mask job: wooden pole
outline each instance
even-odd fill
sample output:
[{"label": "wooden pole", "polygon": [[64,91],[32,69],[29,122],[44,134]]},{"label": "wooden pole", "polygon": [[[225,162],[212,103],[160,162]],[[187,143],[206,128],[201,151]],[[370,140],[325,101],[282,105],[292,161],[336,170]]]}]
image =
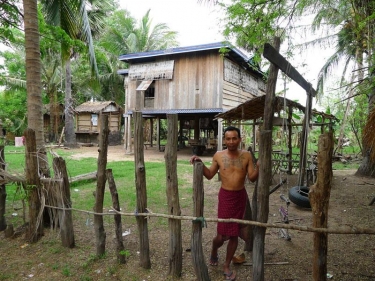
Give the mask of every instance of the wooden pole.
[{"label": "wooden pole", "polygon": [[[108,147],[108,137],[109,133],[108,122],[108,115],[101,114],[100,119],[100,128],[99,141],[99,154],[97,162],[98,167],[97,174],[97,184],[95,196],[95,204],[94,209],[96,213],[103,213],[104,190],[105,192],[106,174],[107,157]],[[105,252],[105,248],[106,234],[104,229],[103,216],[99,215],[94,215],[94,227],[96,239],[96,252],[98,256],[102,256]]]},{"label": "wooden pole", "polygon": [[291,105],[289,108],[288,115],[288,119],[287,117],[288,123],[288,155],[289,153],[288,161],[289,159],[288,166],[288,170],[289,174],[292,174],[293,170],[293,165],[292,161],[293,157],[292,158],[293,153],[292,146],[292,122],[293,108]]},{"label": "wooden pole", "polygon": [[[6,186],[5,184],[1,184],[0,187],[0,231],[1,231],[5,230],[7,226],[6,221],[5,215],[6,205],[6,196],[7,198],[6,190]],[[2,145],[0,145],[0,169],[5,170],[5,159],[4,146]],[[0,138],[2,133],[3,132],[0,132]],[[2,179],[4,178],[0,176],[1,180]],[[1,127],[0,125],[0,129],[1,131]]]},{"label": "wooden pole", "polygon": [[[144,161],[144,152],[143,129],[143,123],[142,112],[136,111],[134,114],[134,144],[135,152],[134,156],[136,189],[137,201],[137,212],[142,213],[146,212],[147,206],[146,174],[145,166]],[[151,264],[149,250],[148,225],[147,219],[143,217],[137,217],[138,230],[139,234],[140,244],[140,266],[146,269],[151,268]]]},{"label": "wooden pole", "polygon": [[[167,192],[166,190],[168,205],[168,213],[171,215],[181,215],[181,211],[179,201],[177,170],[177,161],[178,129],[178,114],[167,114],[168,129],[167,136],[167,143],[164,156],[166,167],[166,174]],[[168,219],[169,227],[169,246],[168,250],[169,270],[169,275],[176,277],[180,277],[182,272],[182,245],[181,222],[180,220]]]},{"label": "wooden pole", "polygon": [[205,260],[202,244],[202,228],[204,223],[203,218],[204,210],[204,196],[203,173],[203,163],[201,162],[194,163],[193,180],[193,202],[194,206],[193,215],[194,217],[201,218],[203,220],[194,220],[192,226],[191,249],[192,255],[192,261],[196,276],[198,281],[206,281],[210,279],[207,266]]},{"label": "wooden pole", "polygon": [[[124,247],[122,235],[122,230],[121,215],[119,214],[115,214],[114,217],[115,226],[116,242],[116,251],[117,259],[118,263],[123,264],[127,263],[126,262],[126,257],[124,254]],[[117,189],[116,184],[113,177],[112,170],[113,169],[107,169],[106,172],[106,177],[107,175],[109,189],[111,193],[112,201],[114,210],[118,211],[119,212],[120,211],[120,207]]]},{"label": "wooden pole", "polygon": [[[327,228],[328,218],[328,211],[332,180],[332,165],[333,143],[333,135],[331,132],[327,132],[319,137],[318,150],[318,167],[317,180],[316,184],[311,187],[309,193],[310,204],[311,204],[313,215],[313,227],[322,228]],[[328,241],[328,233],[318,233],[314,232],[313,239],[314,243],[313,258],[313,269],[312,267],[314,281],[323,281],[327,279],[327,263]]]},{"label": "wooden pole", "polygon": [[41,201],[42,193],[40,180],[39,175],[38,162],[38,158],[36,148],[36,144],[35,131],[29,128],[27,128],[24,134],[26,141],[25,157],[26,159],[26,188],[29,193],[28,201],[29,205],[29,226],[28,231],[26,234],[26,238],[29,242],[33,243],[38,241],[40,237],[44,235],[43,222],[43,213],[41,209]]},{"label": "wooden pole", "polygon": [[[272,136],[275,93],[278,72],[278,68],[272,63],[270,67],[270,72],[267,83],[266,96],[264,112],[264,119],[263,128],[261,128],[259,150],[259,155],[260,167],[257,192],[257,200],[256,217],[258,222],[267,222],[269,213],[269,187],[272,183],[272,163],[271,159],[272,153]],[[254,227],[253,261],[253,281],[264,281],[264,258],[265,238],[266,228]],[[280,47],[280,37],[274,37],[274,48],[278,51]]]},{"label": "wooden pole", "polygon": [[306,103],[304,121],[304,125],[302,128],[302,141],[300,149],[299,171],[298,184],[298,186],[303,186],[306,172],[307,154],[308,130],[309,131],[311,111],[312,95],[308,92],[306,92],[307,96]]},{"label": "wooden pole", "polygon": [[70,185],[65,161],[62,157],[55,157],[53,161],[54,174],[59,176],[62,180],[59,186],[61,188],[61,192],[58,194],[62,194],[62,195],[58,202],[58,206],[66,210],[58,210],[59,221],[60,225],[60,236],[62,241],[62,245],[68,248],[72,248],[75,246],[75,242],[73,226],[72,211],[69,209],[72,208],[70,189]]}]

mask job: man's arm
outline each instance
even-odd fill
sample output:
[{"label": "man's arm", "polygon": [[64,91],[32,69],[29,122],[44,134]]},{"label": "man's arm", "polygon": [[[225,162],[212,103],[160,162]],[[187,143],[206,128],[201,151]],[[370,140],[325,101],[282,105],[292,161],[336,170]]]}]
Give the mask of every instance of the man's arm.
[{"label": "man's arm", "polygon": [[215,176],[219,169],[219,166],[217,160],[217,153],[214,154],[211,165],[208,169],[207,167],[198,156],[194,155],[191,157],[190,162],[192,164],[195,162],[202,162],[203,164],[203,175],[209,180],[213,178]]},{"label": "man's arm", "polygon": [[247,171],[249,180],[252,182],[253,182],[258,178],[259,174],[259,159],[256,164],[254,166],[253,157],[250,152],[249,154],[249,159]]}]

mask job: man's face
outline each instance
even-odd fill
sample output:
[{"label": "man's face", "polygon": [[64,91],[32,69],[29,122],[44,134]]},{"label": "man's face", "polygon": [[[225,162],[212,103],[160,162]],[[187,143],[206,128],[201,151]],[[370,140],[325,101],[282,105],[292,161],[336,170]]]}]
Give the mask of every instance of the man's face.
[{"label": "man's face", "polygon": [[224,142],[228,149],[228,150],[232,151],[237,150],[239,145],[241,141],[241,139],[238,135],[237,131],[233,130],[234,131],[227,131],[224,136]]}]

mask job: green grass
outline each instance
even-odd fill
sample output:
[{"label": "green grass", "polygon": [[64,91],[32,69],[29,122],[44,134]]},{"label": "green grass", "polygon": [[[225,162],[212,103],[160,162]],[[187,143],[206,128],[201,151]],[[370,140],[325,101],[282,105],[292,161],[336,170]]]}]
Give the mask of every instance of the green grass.
[{"label": "green grass", "polygon": [[[107,169],[112,169],[113,175],[118,192],[121,207],[123,212],[134,212],[136,208],[135,166],[133,161],[122,161],[118,162],[107,162]],[[164,161],[162,162],[145,162],[148,207],[155,213],[167,211],[166,185],[166,170]],[[96,189],[96,180],[88,180],[71,184],[71,191],[72,207],[76,209],[87,210],[92,211],[95,204],[95,198],[93,193]],[[70,158],[73,152],[66,150],[58,150],[58,155],[62,157],[65,161],[69,177],[73,177],[79,175],[97,171],[97,158],[83,158],[78,160]],[[25,158],[25,154],[24,147],[19,147],[5,146],[5,158],[7,165],[7,172],[14,173],[24,174]],[[191,184],[187,184],[186,175],[192,175],[192,166],[183,161],[178,161],[177,165],[179,192],[179,198],[191,198],[192,194]],[[8,210],[13,212],[9,206],[22,207],[22,199],[26,199],[26,195],[23,189],[15,184],[9,184],[6,186]],[[104,207],[106,212],[112,205],[112,201],[108,187],[105,188]],[[22,223],[20,214],[12,219],[17,226]],[[181,202],[182,207],[186,207],[190,205],[186,201]],[[50,167],[52,164],[52,156],[48,153]],[[72,216],[77,216],[81,215],[74,212]],[[51,173],[54,171],[51,166]],[[58,251],[57,248],[52,251]]]}]

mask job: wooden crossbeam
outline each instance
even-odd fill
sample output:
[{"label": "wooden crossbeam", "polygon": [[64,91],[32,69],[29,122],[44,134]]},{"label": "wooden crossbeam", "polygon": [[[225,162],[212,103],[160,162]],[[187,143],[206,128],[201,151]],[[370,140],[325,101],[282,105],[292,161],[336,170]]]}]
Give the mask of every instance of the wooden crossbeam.
[{"label": "wooden crossbeam", "polygon": [[312,87],[311,83],[307,82],[303,77],[285,58],[274,48],[268,43],[267,42],[264,46],[263,56],[285,73],[285,74],[302,87],[305,91],[309,93],[314,97],[316,96],[316,90]]}]

